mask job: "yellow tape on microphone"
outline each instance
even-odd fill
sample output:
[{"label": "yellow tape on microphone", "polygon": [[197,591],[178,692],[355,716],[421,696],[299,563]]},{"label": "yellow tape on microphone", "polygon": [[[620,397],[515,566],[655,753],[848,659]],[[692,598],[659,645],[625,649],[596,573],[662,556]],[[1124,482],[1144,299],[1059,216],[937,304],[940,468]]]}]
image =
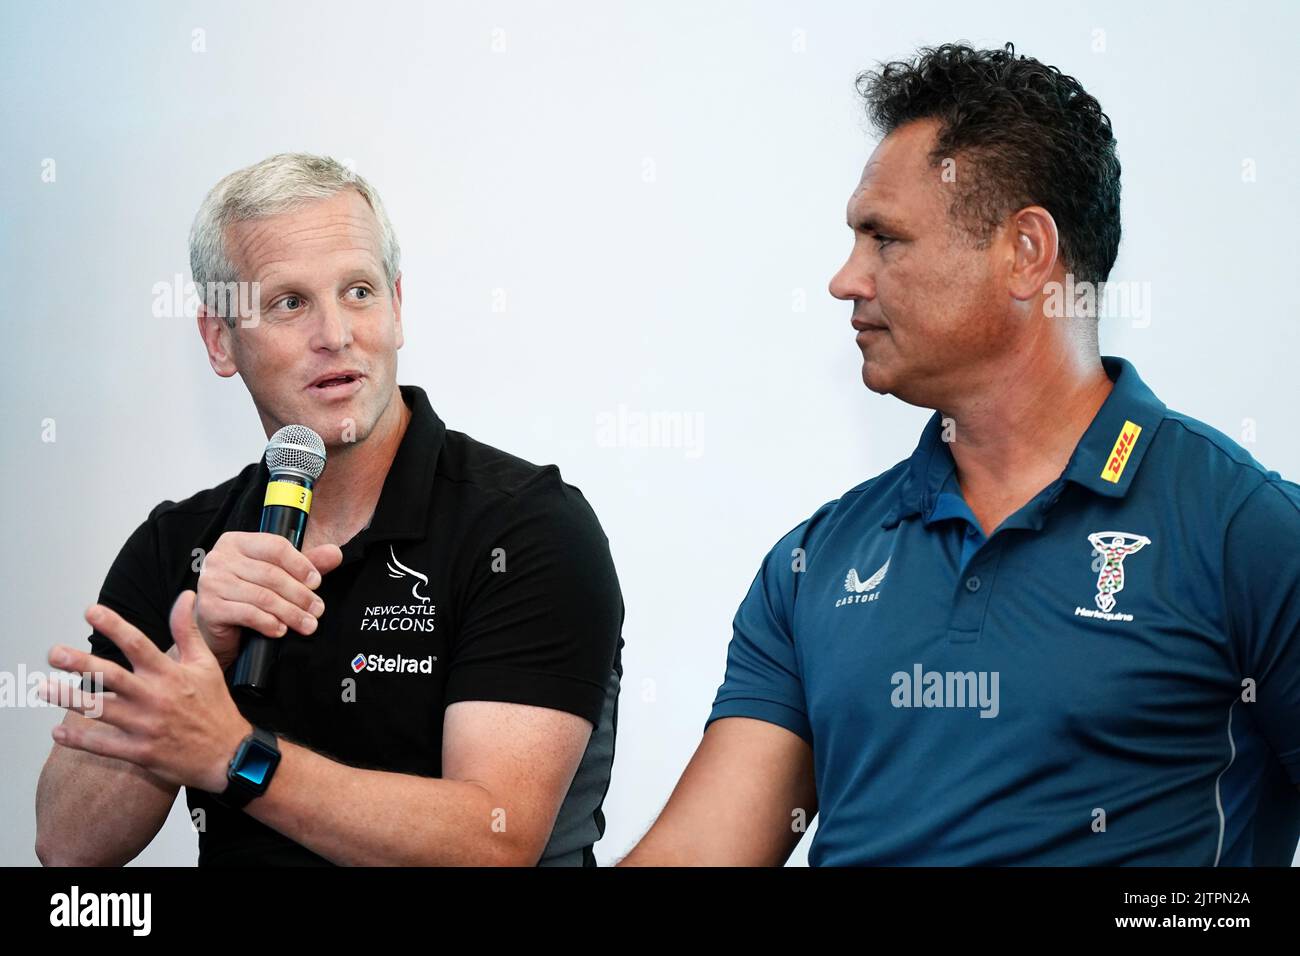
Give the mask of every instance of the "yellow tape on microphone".
[{"label": "yellow tape on microphone", "polygon": [[290,507],[309,513],[311,505],[312,495],[311,489],[292,482],[282,481],[270,481],[267,485],[264,506],[276,505]]}]

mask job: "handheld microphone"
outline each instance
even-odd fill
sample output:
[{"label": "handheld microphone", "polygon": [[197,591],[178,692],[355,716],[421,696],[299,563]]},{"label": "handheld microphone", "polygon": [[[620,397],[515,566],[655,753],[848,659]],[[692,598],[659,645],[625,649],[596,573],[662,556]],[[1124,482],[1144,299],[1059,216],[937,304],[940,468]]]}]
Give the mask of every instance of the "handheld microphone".
[{"label": "handheld microphone", "polygon": [[[276,431],[266,446],[265,458],[270,474],[265,496],[259,531],[280,535],[300,550],[311,505],[312,489],[326,466],[325,444],[317,433],[303,425],[287,425]],[[265,694],[270,684],[271,670],[278,653],[279,642],[245,628],[245,636],[232,676],[232,688],[260,695]]]}]

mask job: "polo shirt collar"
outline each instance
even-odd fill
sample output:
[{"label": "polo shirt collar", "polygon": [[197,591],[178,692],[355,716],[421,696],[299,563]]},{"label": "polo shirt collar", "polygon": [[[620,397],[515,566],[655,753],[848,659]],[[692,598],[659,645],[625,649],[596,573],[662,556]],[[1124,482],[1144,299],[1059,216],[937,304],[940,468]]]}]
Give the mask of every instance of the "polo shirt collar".
[{"label": "polo shirt collar", "polygon": [[[348,543],[349,548],[379,540],[419,539],[426,536],[438,458],[446,437],[446,426],[433,410],[423,389],[413,385],[399,385],[399,394],[411,410],[411,417],[387,475],[371,523]],[[235,504],[232,526],[239,530],[256,531],[260,524],[263,498],[270,475],[264,457],[259,462],[253,479]]]},{"label": "polo shirt collar", "polygon": [[400,394],[411,409],[412,415],[386,479],[373,517],[368,528],[360,534],[368,540],[400,540],[425,538],[428,531],[428,519],[439,455],[445,441],[446,427],[433,410],[423,389],[417,386],[399,386]]},{"label": "polo shirt collar", "polygon": [[[1139,377],[1132,364],[1120,357],[1101,356],[1102,366],[1112,381],[1113,388],[1078,443],[1061,477],[1106,497],[1122,498],[1127,492],[1167,408]],[[955,473],[955,463],[943,437],[943,416],[937,410],[925,427],[916,448],[908,461],[895,508],[883,520],[883,528],[894,527],[905,517],[930,514]]]},{"label": "polo shirt collar", "polygon": [[1103,356],[1103,366],[1115,385],[1078,444],[1062,477],[1106,497],[1121,498],[1126,494],[1166,412],[1166,406],[1140,378],[1131,363],[1121,358]]}]

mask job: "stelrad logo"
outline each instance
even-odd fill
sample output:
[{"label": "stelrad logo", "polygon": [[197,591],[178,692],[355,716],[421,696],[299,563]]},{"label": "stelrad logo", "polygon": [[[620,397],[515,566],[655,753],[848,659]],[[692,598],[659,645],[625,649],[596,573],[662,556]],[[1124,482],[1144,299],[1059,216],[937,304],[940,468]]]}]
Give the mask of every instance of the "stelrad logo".
[{"label": "stelrad logo", "polygon": [[409,673],[432,674],[433,664],[437,659],[436,655],[428,655],[422,658],[406,657],[401,655],[389,656],[378,654],[365,654],[359,653],[350,661],[352,670],[355,674],[363,671],[385,673]]}]

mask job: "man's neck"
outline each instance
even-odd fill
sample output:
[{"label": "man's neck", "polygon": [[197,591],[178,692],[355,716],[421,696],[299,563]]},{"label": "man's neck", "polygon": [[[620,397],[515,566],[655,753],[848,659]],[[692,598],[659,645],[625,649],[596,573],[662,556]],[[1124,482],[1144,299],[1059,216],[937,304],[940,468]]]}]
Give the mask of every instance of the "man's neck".
[{"label": "man's neck", "polygon": [[314,488],[312,509],[303,548],[323,543],[344,544],[369,523],[377,505],[386,478],[411,418],[411,413],[396,386],[391,401],[365,440],[357,443],[344,443],[328,449],[326,469]]},{"label": "man's neck", "polygon": [[1061,474],[1081,438],[1113,387],[1095,351],[1058,349],[1048,354],[1029,354],[1009,368],[1003,367],[943,413],[954,420],[955,436],[950,445],[962,493],[987,534]]}]

